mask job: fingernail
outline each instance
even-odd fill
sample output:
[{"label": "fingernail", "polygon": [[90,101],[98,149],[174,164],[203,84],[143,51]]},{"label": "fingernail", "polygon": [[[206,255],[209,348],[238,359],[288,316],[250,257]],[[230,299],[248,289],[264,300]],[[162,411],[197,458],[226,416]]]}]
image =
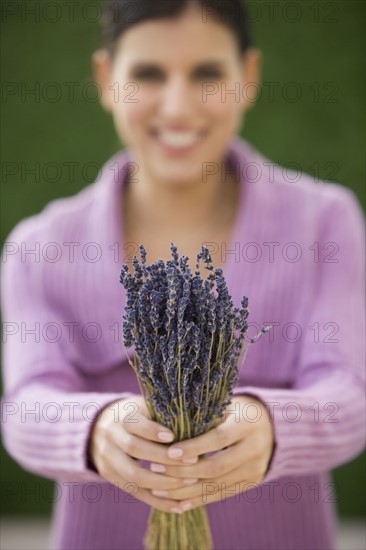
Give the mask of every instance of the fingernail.
[{"label": "fingernail", "polygon": [[182,505],[183,510],[186,511],[192,508],[192,504],[190,503],[186,503]]},{"label": "fingernail", "polygon": [[163,490],[152,490],[152,494],[156,496],[163,497],[168,495],[167,491]]},{"label": "fingernail", "polygon": [[182,514],[185,511],[183,510],[182,509],[173,507],[172,509],[171,507],[171,512],[176,513]]},{"label": "fingernail", "polygon": [[193,484],[197,482],[198,480],[198,478],[187,478],[183,480],[183,483],[186,484]]},{"label": "fingernail", "polygon": [[151,471],[155,472],[162,473],[166,471],[166,467],[164,465],[160,464],[151,463],[150,467]]},{"label": "fingernail", "polygon": [[183,454],[183,450],[180,448],[169,448],[168,452],[168,456],[171,458],[177,458],[182,456]]},{"label": "fingernail", "polygon": [[194,464],[198,462],[198,457],[193,457],[195,458],[190,458],[182,459],[183,462],[187,464]]},{"label": "fingernail", "polygon": [[174,440],[174,436],[172,433],[168,432],[159,432],[158,434],[158,438],[162,441],[166,442],[170,442]]}]

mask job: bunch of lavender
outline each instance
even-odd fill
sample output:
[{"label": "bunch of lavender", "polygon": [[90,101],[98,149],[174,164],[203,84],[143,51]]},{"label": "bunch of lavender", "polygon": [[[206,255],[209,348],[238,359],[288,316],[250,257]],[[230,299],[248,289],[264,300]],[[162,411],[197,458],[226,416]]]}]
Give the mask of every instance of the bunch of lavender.
[{"label": "bunch of lavender", "polygon": [[[241,308],[234,307],[221,268],[214,268],[209,251],[204,245],[197,256],[196,269],[194,277],[189,267],[187,255],[179,258],[176,246],[171,242],[172,259],[165,263],[161,259],[150,265],[146,265],[146,252],[144,246],[140,245],[141,264],[135,255],[133,259],[134,274],[130,273],[127,263],[122,266],[120,280],[126,291],[126,304],[123,319],[123,340],[129,362],[137,376],[141,392],[145,399],[152,419],[169,428],[176,436],[175,441],[196,437],[217,425],[231,401],[238,378],[238,363],[241,356],[245,357],[248,347],[242,352],[247,333],[248,298],[244,296],[241,301]],[[189,547],[208,548],[212,543],[204,507],[180,515],[168,514],[154,510],[150,518],[148,534],[145,540],[149,549],[168,548],[188,548],[187,528],[190,528]],[[209,273],[204,281],[200,275],[200,260],[204,263]],[[264,327],[249,343],[253,343],[271,327]],[[126,349],[134,345],[134,362],[130,358]]]}]

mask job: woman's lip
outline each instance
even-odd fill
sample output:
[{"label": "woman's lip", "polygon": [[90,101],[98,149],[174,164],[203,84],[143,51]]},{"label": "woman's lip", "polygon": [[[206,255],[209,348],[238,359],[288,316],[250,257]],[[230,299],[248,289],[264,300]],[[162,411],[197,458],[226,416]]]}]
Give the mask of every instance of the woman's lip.
[{"label": "woman's lip", "polygon": [[[164,153],[177,156],[186,154],[191,152],[200,145],[202,141],[207,134],[207,130],[202,130],[197,133],[197,140],[193,144],[183,147],[179,147],[168,145],[159,139],[159,134],[165,131],[180,131],[176,129],[175,130],[171,129],[165,129],[160,131],[156,130],[151,130],[150,134],[154,141]],[[192,130],[183,130],[186,132],[195,132]]]},{"label": "woman's lip", "polygon": [[195,133],[200,134],[206,130],[202,129],[199,129],[191,128],[180,126],[176,125],[178,126],[173,126],[161,128],[152,128],[151,131],[156,134],[162,133],[165,132],[174,132],[191,133]]}]

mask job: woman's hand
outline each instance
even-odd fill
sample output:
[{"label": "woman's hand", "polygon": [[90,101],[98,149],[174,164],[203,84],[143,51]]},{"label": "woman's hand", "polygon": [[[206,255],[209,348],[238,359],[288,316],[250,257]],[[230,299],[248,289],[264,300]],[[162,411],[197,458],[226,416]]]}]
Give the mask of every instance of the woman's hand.
[{"label": "woman's hand", "polygon": [[[254,487],[262,481],[266,473],[274,445],[274,437],[272,425],[269,414],[263,403],[251,396],[235,396],[226,411],[226,415],[219,425],[203,435],[174,444],[169,449],[165,449],[166,456],[174,449],[182,449],[182,454],[174,453],[179,460],[197,456],[210,452],[219,451],[215,455],[205,458],[201,458],[195,465],[182,467],[178,462],[176,466],[167,465],[164,472],[167,477],[171,476],[175,479],[182,477],[198,478],[198,482],[187,487],[169,489],[164,492],[154,493],[166,498],[181,501],[181,507],[186,510],[195,508],[211,502],[219,501]],[[157,471],[156,464],[151,464],[151,470]]]},{"label": "woman's hand", "polygon": [[[174,440],[174,434],[163,426],[151,420],[148,410],[143,397],[136,396],[116,402],[102,410],[96,420],[92,430],[89,442],[89,455],[99,474],[106,480],[131,494],[138,499],[161,511],[181,513],[184,511],[179,502],[172,498],[160,498],[152,494],[151,489],[172,491],[188,486],[184,479],[191,475],[184,476],[184,471],[190,468],[180,460],[168,458],[167,447],[162,441],[168,442]],[[140,466],[137,459],[158,463],[167,467],[174,467],[177,463],[181,464],[179,477],[161,475]],[[187,483],[193,483],[189,478]],[[190,460],[191,463],[199,459]]]}]

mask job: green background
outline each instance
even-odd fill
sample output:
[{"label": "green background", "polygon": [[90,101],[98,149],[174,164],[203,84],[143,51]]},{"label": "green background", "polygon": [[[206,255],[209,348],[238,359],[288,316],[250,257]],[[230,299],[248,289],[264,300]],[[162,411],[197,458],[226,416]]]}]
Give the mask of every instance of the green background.
[{"label": "green background", "polygon": [[[247,114],[242,135],[269,158],[284,166],[297,166],[303,171],[322,179],[339,183],[353,190],[365,207],[365,110],[364,106],[365,90],[364,68],[365,58],[365,2],[352,0],[332,2],[302,1],[273,3],[273,18],[267,1],[250,2],[254,41],[263,53],[262,94],[253,110]],[[38,22],[31,14],[24,19],[24,7],[43,3],[28,1],[12,3],[18,14],[6,16],[2,12],[2,137],[1,222],[2,242],[18,221],[40,211],[51,199],[74,194],[93,181],[98,169],[120,146],[111,120],[92,97],[92,89],[84,87],[92,80],[90,57],[98,42],[97,12],[91,8],[81,17],[81,1],[73,20],[68,18],[65,8],[59,21],[50,23],[56,12],[51,10]],[[2,449],[1,453],[2,485],[2,509],[5,514],[37,514],[50,512],[52,496],[51,482],[25,472]],[[342,516],[361,516],[365,514],[365,453],[334,471],[337,494],[337,507]],[[45,170],[38,182],[33,175],[22,173],[22,167],[30,167],[37,163]],[[52,81],[62,91],[58,101],[52,100]],[[75,177],[70,180],[67,164],[75,162]],[[70,99],[68,92],[71,86],[64,83],[75,83],[75,97]],[[36,86],[41,86],[39,99],[29,91]],[[9,87],[13,87],[14,95],[8,95]],[[300,95],[297,99],[294,95],[296,89]],[[22,98],[22,90],[29,93]],[[274,90],[272,99],[268,92]]]}]

